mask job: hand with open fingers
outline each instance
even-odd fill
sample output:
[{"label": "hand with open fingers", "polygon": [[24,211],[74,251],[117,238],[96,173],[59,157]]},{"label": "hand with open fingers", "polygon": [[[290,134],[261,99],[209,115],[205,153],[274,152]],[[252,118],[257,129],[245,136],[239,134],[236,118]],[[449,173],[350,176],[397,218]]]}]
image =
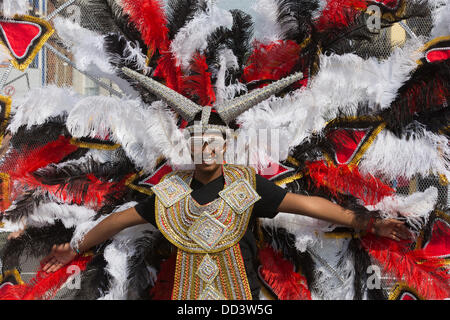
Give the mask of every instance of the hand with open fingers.
[{"label": "hand with open fingers", "polygon": [[371,232],[379,236],[386,237],[391,239],[397,241],[405,240],[411,238],[412,235],[408,228],[405,226],[404,222],[394,219],[377,219],[372,228]]},{"label": "hand with open fingers", "polygon": [[72,248],[69,243],[58,245],[54,245],[49,255],[44,258],[41,263],[43,266],[42,271],[49,273],[54,272],[58,270],[62,267],[71,262],[77,255],[77,254]]}]

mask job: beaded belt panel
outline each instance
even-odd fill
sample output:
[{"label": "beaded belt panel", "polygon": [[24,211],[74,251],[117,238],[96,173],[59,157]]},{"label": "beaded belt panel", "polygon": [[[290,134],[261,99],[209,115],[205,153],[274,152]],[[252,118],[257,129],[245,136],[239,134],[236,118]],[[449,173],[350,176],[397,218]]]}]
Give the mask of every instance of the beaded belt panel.
[{"label": "beaded belt panel", "polygon": [[202,255],[203,254],[191,254],[178,249],[172,300],[251,300],[252,298],[250,289],[239,244],[219,253]]},{"label": "beaded belt panel", "polygon": [[[160,186],[156,185],[156,208],[155,217],[159,229],[169,241],[178,248],[174,289],[172,299],[252,299],[240,250],[238,243],[244,235],[247,229],[254,203],[260,199],[259,195],[255,192],[256,183],[254,170],[247,167],[231,165],[224,165],[223,170],[225,182],[225,188],[215,200],[205,205],[198,204],[192,197],[188,188],[192,178],[192,171],[179,171],[168,174],[162,181]],[[171,199],[178,199],[172,205]]]}]

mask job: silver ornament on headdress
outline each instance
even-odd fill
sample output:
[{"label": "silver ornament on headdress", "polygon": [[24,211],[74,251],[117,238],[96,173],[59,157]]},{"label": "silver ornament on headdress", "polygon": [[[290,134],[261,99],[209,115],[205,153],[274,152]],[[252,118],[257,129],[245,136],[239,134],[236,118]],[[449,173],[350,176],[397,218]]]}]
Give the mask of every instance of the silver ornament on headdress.
[{"label": "silver ornament on headdress", "polygon": [[153,94],[165,102],[171,107],[184,119],[189,122],[189,121],[193,120],[196,114],[202,111],[202,107],[175,91],[160,83],[150,78],[132,70],[128,68],[124,67],[122,70],[124,74],[138,82],[142,85]]},{"label": "silver ornament on headdress", "polygon": [[[209,119],[211,112],[211,106],[203,107],[197,104],[173,90],[154,80],[123,66],[122,70],[127,76],[138,82],[153,94],[165,102],[185,120],[189,122],[193,120],[198,113],[202,111],[201,118],[201,123],[203,127],[225,127],[216,125],[208,125]],[[244,95],[231,100],[225,103],[214,107],[220,117],[227,125],[241,114],[261,102],[299,80],[303,77],[303,73],[299,72],[292,75],[272,83],[262,88],[255,90]]]}]

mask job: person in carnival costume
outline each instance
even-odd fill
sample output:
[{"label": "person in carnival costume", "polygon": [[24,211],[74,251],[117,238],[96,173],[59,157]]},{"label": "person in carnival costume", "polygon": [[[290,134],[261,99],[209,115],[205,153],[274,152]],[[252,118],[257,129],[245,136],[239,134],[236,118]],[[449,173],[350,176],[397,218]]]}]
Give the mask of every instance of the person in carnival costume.
[{"label": "person in carnival costume", "polygon": [[[261,0],[246,2],[249,13],[207,0],[70,0],[49,11],[48,17],[22,16],[28,6],[27,0],[5,0],[13,10],[0,20],[4,33],[0,40],[7,47],[13,68],[25,68],[34,56],[20,57],[24,39],[30,39],[30,54],[41,48],[83,73],[111,94],[90,90],[78,94],[78,86],[63,88],[50,84],[11,98],[0,96],[0,137],[4,153],[0,162],[0,231],[10,235],[1,251],[0,299],[269,299],[292,300],[329,299],[447,299],[450,295],[448,264],[450,227],[448,192],[450,148],[449,139],[450,61],[450,4],[443,0]],[[40,25],[41,39],[35,42],[36,23]],[[54,69],[48,68],[45,74],[52,80]],[[26,270],[35,276],[22,278]]]},{"label": "person in carnival costume", "polygon": [[155,194],[135,207],[112,214],[87,233],[81,242],[56,245],[44,260],[44,271],[53,272],[70,262],[78,255],[107,240],[125,228],[144,223],[156,225],[166,239],[176,247],[176,260],[171,299],[254,299],[258,297],[260,288],[256,276],[254,263],[256,242],[248,229],[252,229],[256,217],[273,218],[279,211],[304,215],[369,232],[398,241],[409,237],[409,231],[403,222],[393,219],[362,218],[355,213],[320,197],[312,197],[291,193],[258,175],[249,167],[223,163],[226,144],[224,138],[230,122],[249,108],[301,78],[301,72],[216,107],[201,107],[174,91],[129,69],[124,69],[125,73],[139,81],[150,91],[165,101],[189,122],[186,130],[191,132],[190,142],[193,159],[202,159],[195,166],[195,170],[179,170],[166,175],[161,182],[152,188]]}]

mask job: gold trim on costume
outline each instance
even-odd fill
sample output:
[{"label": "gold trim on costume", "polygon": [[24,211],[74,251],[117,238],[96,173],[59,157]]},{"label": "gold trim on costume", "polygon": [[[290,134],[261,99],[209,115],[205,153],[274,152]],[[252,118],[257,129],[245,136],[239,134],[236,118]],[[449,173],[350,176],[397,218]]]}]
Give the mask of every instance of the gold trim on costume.
[{"label": "gold trim on costume", "polygon": [[[42,47],[52,35],[55,31],[49,22],[43,19],[27,15],[15,15],[13,19],[16,21],[25,21],[34,23],[38,24],[41,28],[45,27],[47,30],[42,30],[44,32],[36,45],[28,57],[23,63],[19,63],[15,57],[11,53],[11,62],[14,67],[20,71],[24,71],[34,59],[37,54],[41,49]],[[4,42],[0,40],[0,44],[4,46],[9,52],[10,50]]]},{"label": "gold trim on costume", "polygon": [[420,51],[424,52],[430,48],[431,47],[441,42],[446,41],[450,41],[450,36],[442,36],[433,39],[426,43],[420,50]]},{"label": "gold trim on costume", "polygon": [[10,194],[10,176],[6,173],[0,173],[1,185],[1,192],[3,201],[1,202],[2,210],[6,210],[10,205],[9,192]]},{"label": "gold trim on costume", "polygon": [[415,295],[418,300],[425,300],[417,291],[416,289],[410,287],[404,282],[398,282],[394,287],[389,295],[388,300],[397,300],[402,292],[403,291],[409,291],[413,294]]},{"label": "gold trim on costume", "polygon": [[[343,163],[349,166],[358,166],[364,154],[367,150],[372,144],[378,135],[386,126],[386,122],[380,122],[376,127],[376,128],[371,130],[369,137],[365,137],[361,140],[364,141],[359,148],[359,149],[347,163]],[[330,121],[326,124],[325,131],[329,130],[338,124],[344,124],[350,122],[366,121],[370,121],[374,123],[382,121],[382,117],[362,116],[360,117],[354,116],[351,117],[337,118]],[[333,163],[338,164],[336,159],[324,151],[323,154],[326,160]],[[352,127],[347,129],[353,129]]]},{"label": "gold trim on costume", "polygon": [[280,186],[284,184],[290,183],[294,181],[298,180],[304,177],[304,173],[300,172],[293,175],[282,179],[274,182],[276,185]]},{"label": "gold trim on costume", "polygon": [[143,174],[143,171],[139,171],[141,172],[134,174],[127,179],[125,183],[126,186],[130,188],[140,192],[148,195],[151,196],[154,194],[153,191],[152,192],[150,188],[143,187],[133,184],[133,182],[135,179]]},{"label": "gold trim on costume", "polygon": [[360,238],[361,236],[361,234],[360,233],[348,232],[331,232],[327,233],[323,233],[324,237],[330,239],[345,239]]},{"label": "gold trim on costume", "polygon": [[4,273],[0,275],[0,282],[1,282],[7,277],[13,275],[15,279],[17,283],[17,284],[22,285],[26,284],[25,283],[22,279],[20,275],[20,274],[17,269],[12,269],[14,270],[8,270],[4,272]]},{"label": "gold trim on costume", "polygon": [[[212,300],[252,300],[252,297],[239,244],[236,244],[230,248],[218,253],[210,254],[191,254],[179,249],[177,251],[177,255],[174,280],[174,284],[171,299],[174,300],[201,300],[205,299]],[[205,281],[202,277],[198,276],[198,268],[204,260],[206,255],[213,262],[217,268],[217,273],[212,278]]]},{"label": "gold trim on costume", "polygon": [[3,113],[4,118],[0,124],[0,145],[2,144],[4,136],[6,132],[6,127],[7,129],[10,114],[12,101],[10,97],[6,96],[0,95],[0,101],[2,101],[5,105],[5,109]]},{"label": "gold trim on costume", "polygon": [[[155,203],[156,205],[156,212],[155,214],[157,226],[166,238],[177,247],[187,252],[194,253],[218,252],[228,248],[239,242],[244,235],[249,222],[253,204],[240,214],[236,214],[226,203],[223,199],[219,197],[215,201],[219,209],[214,212],[208,212],[211,216],[218,219],[228,227],[228,231],[215,248],[207,251],[189,237],[188,230],[193,223],[203,212],[199,212],[195,214],[185,209],[191,199],[190,194],[170,207],[166,208],[157,196]],[[249,179],[253,190],[256,186],[256,182],[254,169],[241,166],[231,165],[224,165],[223,168],[225,180],[231,182],[226,184],[228,185],[237,180],[242,178]],[[162,181],[176,174],[189,183],[192,176],[192,171],[176,171],[166,175],[161,181]]]},{"label": "gold trim on costume", "polygon": [[81,148],[87,148],[103,150],[114,150],[120,147],[120,144],[115,144],[111,145],[99,143],[95,143],[80,141],[79,139],[75,138],[71,138],[69,142],[73,145],[75,145]]}]

